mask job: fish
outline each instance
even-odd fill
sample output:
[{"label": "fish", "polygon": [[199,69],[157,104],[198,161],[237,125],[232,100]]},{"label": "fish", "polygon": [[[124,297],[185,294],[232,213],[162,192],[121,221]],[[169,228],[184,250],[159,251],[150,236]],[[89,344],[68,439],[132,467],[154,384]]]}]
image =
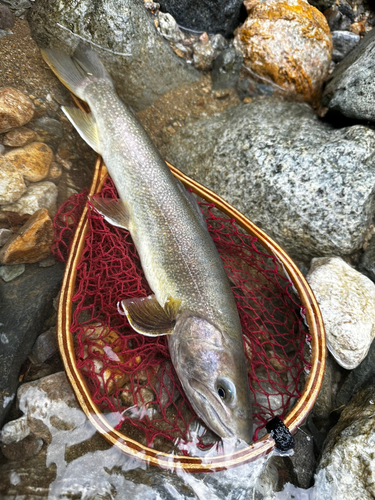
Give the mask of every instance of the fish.
[{"label": "fish", "polygon": [[250,444],[252,440],[252,406],[241,324],[232,289],[221,258],[209,234],[205,220],[195,198],[173,175],[161,155],[132,111],[117,95],[113,81],[95,52],[91,48],[79,47],[72,56],[62,51],[43,48],[42,54],[49,67],[66,87],[89,106],[90,114],[71,107],[61,107],[64,113],[84,140],[102,157],[118,192],[119,200],[91,199],[92,206],[111,224],[129,231],[139,255],[143,271],[153,293],[149,296],[121,300],[119,304],[133,329],[144,336],[167,335],[171,361],[191,406],[206,426],[223,439],[230,438]]}]

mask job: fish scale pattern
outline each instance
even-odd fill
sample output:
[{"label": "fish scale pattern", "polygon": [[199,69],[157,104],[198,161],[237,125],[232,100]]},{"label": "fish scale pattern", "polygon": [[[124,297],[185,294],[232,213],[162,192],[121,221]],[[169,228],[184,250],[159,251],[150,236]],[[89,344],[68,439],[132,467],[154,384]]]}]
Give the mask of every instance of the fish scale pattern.
[{"label": "fish scale pattern", "polygon": [[[73,299],[73,314],[71,330],[75,340],[77,367],[84,374],[93,399],[114,427],[133,439],[164,452],[177,451],[186,454],[197,454],[215,446],[220,450],[220,443],[195,414],[183,391],[170,359],[166,337],[151,338],[135,333],[116,307],[121,299],[150,295],[151,291],[145,279],[136,250],[128,232],[109,225],[93,210],[88,211],[89,228],[80,262],[77,269],[76,289]],[[223,260],[238,307],[243,331],[250,386],[253,394],[254,428],[254,441],[266,433],[265,426],[270,419],[276,416],[283,418],[299,396],[304,382],[304,373],[310,369],[308,342],[310,338],[304,319],[304,311],[290,281],[275,256],[268,254],[255,237],[245,233],[231,220],[209,203],[199,202],[211,236]],[[68,199],[60,208],[54,219],[55,237],[53,252],[56,259],[66,261],[74,232],[86,202],[87,192],[83,192]],[[99,196],[106,198],[118,198],[112,180],[107,177]]]}]

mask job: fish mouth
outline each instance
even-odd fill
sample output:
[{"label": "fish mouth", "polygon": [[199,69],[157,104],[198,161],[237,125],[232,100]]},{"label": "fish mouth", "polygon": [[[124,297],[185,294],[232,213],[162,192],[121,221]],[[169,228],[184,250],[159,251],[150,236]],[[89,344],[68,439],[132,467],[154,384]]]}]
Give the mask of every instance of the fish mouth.
[{"label": "fish mouth", "polygon": [[[215,425],[213,431],[221,437],[234,437],[234,433],[223,421],[220,415],[211,400],[203,393],[202,388],[205,388],[208,393],[212,392],[203,384],[195,379],[191,383],[192,388],[195,390],[203,402],[205,407],[209,410],[205,413],[208,413],[209,421],[211,421],[219,424]],[[216,402],[225,410],[222,406],[221,402],[213,395],[213,400]],[[201,417],[205,424],[208,419]],[[212,425],[206,424],[211,430]],[[230,418],[229,413],[226,417]],[[218,432],[218,430],[223,431],[225,432]],[[198,413],[200,417],[200,412],[198,412]]]}]

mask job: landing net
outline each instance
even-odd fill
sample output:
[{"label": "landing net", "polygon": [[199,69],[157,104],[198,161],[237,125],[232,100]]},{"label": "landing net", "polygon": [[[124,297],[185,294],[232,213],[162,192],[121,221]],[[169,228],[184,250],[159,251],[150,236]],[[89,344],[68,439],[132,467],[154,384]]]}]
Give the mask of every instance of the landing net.
[{"label": "landing net", "polygon": [[[85,246],[77,269],[76,288],[73,298],[73,315],[71,329],[74,338],[77,367],[84,375],[94,401],[113,423],[114,427],[142,444],[166,452],[177,450],[188,455],[194,448],[194,453],[218,446],[217,437],[210,432],[195,414],[183,391],[170,359],[166,337],[150,338],[136,333],[129,325],[126,318],[118,313],[117,304],[122,299],[146,296],[152,293],[145,279],[136,250],[127,231],[111,226],[93,210],[88,210],[89,230],[85,240]],[[205,217],[210,234],[218,249],[233,287],[242,325],[250,388],[253,394],[254,428],[254,441],[267,432],[263,429],[269,420],[276,416],[283,418],[300,396],[305,379],[302,375],[310,369],[308,346],[310,337],[304,321],[304,310],[292,285],[276,257],[267,253],[254,236],[244,233],[234,220],[225,216],[210,203],[200,202],[200,207]],[[66,261],[74,232],[86,202],[87,190],[69,198],[60,208],[54,219],[55,237],[53,252],[56,259]],[[106,178],[100,196],[106,198],[118,198],[111,179]]]}]

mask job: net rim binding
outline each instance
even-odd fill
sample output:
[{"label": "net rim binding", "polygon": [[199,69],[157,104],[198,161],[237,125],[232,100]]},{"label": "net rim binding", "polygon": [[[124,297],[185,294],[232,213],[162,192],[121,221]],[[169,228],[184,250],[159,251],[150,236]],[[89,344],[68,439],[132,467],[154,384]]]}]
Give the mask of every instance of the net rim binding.
[{"label": "net rim binding", "polygon": [[[90,421],[109,443],[115,446],[127,455],[146,463],[170,470],[177,470],[196,473],[203,472],[214,472],[235,467],[255,460],[269,453],[275,446],[275,442],[269,434],[245,448],[227,455],[220,455],[213,457],[191,457],[180,455],[174,455],[154,450],[143,445],[119,432],[111,426],[92,399],[83,376],[76,367],[73,339],[70,329],[72,314],[72,298],[76,276],[76,269],[83,250],[88,226],[86,205],[76,229],[66,265],[59,301],[57,329],[57,336],[59,348],[69,382],[82,409]],[[306,311],[306,317],[311,337],[311,368],[300,398],[284,419],[284,423],[293,435],[303,422],[312,408],[319,393],[324,374],[326,357],[326,342],[325,331],[319,307],[311,289],[302,274],[292,260],[274,241],[242,214],[219,196],[181,172],[175,167],[167,162],[173,174],[196,194],[208,202],[212,203],[225,214],[234,219],[239,226],[258,238],[259,243],[282,263],[288,275],[298,292],[300,300]],[[91,196],[99,191],[107,172],[103,161],[99,155],[95,165],[95,171],[89,195]],[[77,99],[73,99],[78,107],[86,111],[85,107]]]}]

